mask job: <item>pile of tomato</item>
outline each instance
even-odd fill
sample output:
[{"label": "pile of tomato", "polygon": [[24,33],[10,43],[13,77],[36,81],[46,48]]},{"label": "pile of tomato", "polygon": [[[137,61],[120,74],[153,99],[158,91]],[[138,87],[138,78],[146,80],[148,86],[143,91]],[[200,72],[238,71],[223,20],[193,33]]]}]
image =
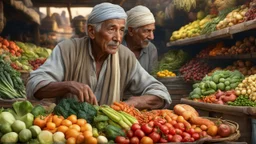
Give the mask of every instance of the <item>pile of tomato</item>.
[{"label": "pile of tomato", "polygon": [[33,70],[35,70],[39,68],[42,64],[45,64],[43,63],[47,60],[44,58],[39,58],[41,59],[29,60],[29,64],[33,67]]},{"label": "pile of tomato", "polygon": [[139,124],[137,123],[133,124],[130,130],[126,131],[126,137],[118,136],[115,140],[116,143],[120,143],[124,144],[128,143],[135,144],[143,143],[142,144],[158,143],[179,142],[193,142],[201,138],[205,137],[209,137],[209,136],[206,131],[202,131],[203,127],[199,132],[196,127],[192,127],[188,129],[184,124],[184,123],[173,120],[168,122],[164,119],[158,118],[160,119],[153,120],[148,123],[143,124]]}]

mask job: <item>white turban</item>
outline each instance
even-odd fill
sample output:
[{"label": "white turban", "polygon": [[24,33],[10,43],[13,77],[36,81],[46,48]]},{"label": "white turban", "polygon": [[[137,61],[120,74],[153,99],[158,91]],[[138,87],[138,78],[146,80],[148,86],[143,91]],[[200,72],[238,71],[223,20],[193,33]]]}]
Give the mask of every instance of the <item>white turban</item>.
[{"label": "white turban", "polygon": [[127,18],[127,27],[132,27],[134,28],[150,24],[155,23],[155,19],[153,15],[149,9],[147,7],[139,5],[140,6],[137,6],[133,8],[126,12],[128,17]]},{"label": "white turban", "polygon": [[113,19],[126,19],[127,17],[127,16],[123,8],[118,5],[109,3],[102,3],[97,5],[96,5],[93,9],[88,18],[88,24],[94,24],[99,23],[106,20]]}]

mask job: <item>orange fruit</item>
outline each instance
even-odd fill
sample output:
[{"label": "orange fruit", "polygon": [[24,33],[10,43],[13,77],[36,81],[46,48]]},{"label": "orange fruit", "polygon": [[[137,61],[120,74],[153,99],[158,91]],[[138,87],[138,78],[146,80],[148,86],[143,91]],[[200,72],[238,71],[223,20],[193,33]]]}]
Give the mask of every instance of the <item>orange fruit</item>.
[{"label": "orange fruit", "polygon": [[74,124],[77,122],[77,116],[73,114],[71,115],[67,118],[67,119],[71,121],[73,125]]},{"label": "orange fruit", "polygon": [[58,127],[57,130],[58,131],[65,133],[69,128],[67,126],[63,125],[62,125]]},{"label": "orange fruit", "polygon": [[97,144],[97,139],[93,137],[89,137],[85,139],[85,144]]},{"label": "orange fruit", "polygon": [[75,137],[71,137],[67,139],[66,144],[76,144],[76,138]]},{"label": "orange fruit", "polygon": [[85,139],[89,138],[87,137],[92,137],[93,135],[91,131],[84,131],[83,134]]},{"label": "orange fruit", "polygon": [[80,127],[86,124],[88,122],[84,119],[77,119],[77,123],[76,124],[80,126]]},{"label": "orange fruit", "polygon": [[65,133],[66,140],[67,139],[71,137],[74,137],[75,138],[80,134],[79,131],[78,131],[75,129],[69,128]]},{"label": "orange fruit", "polygon": [[72,128],[78,130],[76,131],[80,131],[80,129],[81,129],[79,125],[75,124],[72,125],[68,128]]},{"label": "orange fruit", "polygon": [[72,125],[72,122],[70,120],[66,119],[64,119],[61,123],[61,125],[67,126],[68,127]]}]

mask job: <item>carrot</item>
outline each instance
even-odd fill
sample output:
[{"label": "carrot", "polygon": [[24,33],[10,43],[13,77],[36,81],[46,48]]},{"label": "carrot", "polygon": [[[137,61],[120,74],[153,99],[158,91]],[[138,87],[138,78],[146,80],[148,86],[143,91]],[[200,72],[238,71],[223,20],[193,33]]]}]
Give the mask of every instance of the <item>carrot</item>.
[{"label": "carrot", "polygon": [[115,105],[111,105],[111,109],[112,108],[117,111],[120,111],[121,109],[119,106]]},{"label": "carrot", "polygon": [[124,104],[121,104],[121,101],[120,103],[116,102],[114,102],[114,105],[116,105],[120,107],[121,109],[122,110],[123,110]]}]

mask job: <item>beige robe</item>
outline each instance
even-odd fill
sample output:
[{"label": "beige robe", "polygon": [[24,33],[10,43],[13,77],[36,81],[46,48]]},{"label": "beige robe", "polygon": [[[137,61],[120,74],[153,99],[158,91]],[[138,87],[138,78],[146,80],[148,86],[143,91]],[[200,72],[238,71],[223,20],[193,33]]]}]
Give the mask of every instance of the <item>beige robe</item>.
[{"label": "beige robe", "polygon": [[[119,49],[117,54],[111,55],[111,59],[108,59],[107,68],[104,81],[100,102],[99,105],[106,104],[110,105],[114,101],[118,101],[122,100],[125,90],[131,75],[132,70],[134,70],[136,65],[136,57],[127,48],[120,44]],[[92,74],[93,70],[89,67],[86,66],[93,62],[89,54],[89,38],[85,37],[84,39],[73,39],[65,41],[59,44],[60,50],[63,58],[64,66],[64,81],[75,81],[80,82],[86,84],[90,86],[91,85],[90,78],[89,78]],[[65,97],[74,97],[74,95],[69,94]],[[120,72],[120,80],[118,76],[117,76]]]}]

